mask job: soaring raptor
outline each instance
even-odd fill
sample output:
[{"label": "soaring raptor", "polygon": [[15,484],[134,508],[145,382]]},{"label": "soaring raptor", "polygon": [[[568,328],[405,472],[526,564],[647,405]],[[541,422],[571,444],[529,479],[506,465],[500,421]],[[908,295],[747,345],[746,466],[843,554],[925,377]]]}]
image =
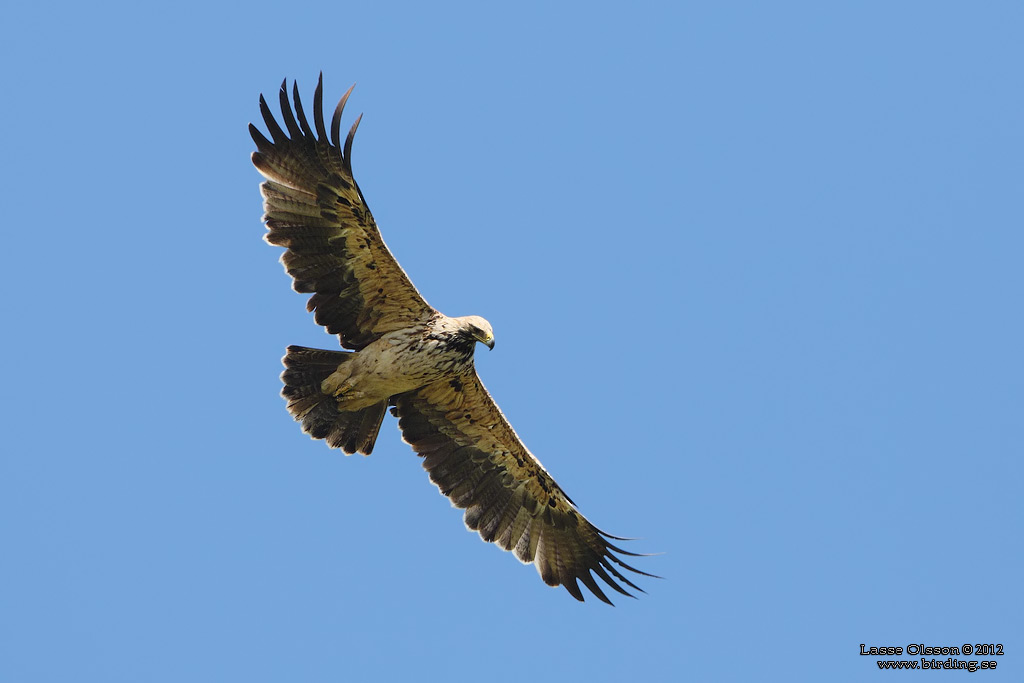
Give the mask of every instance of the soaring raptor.
[{"label": "soaring raptor", "polygon": [[477,341],[493,349],[492,326],[480,316],[449,317],[432,308],[418,292],[386,246],[351,171],[351,147],[360,116],[341,145],[340,122],[351,87],[336,106],[329,135],[322,115],[322,75],[314,94],[313,128],[308,123],[295,84],[290,104],[285,80],[279,94],[284,129],[275,119],[262,95],[259,104],[271,140],[250,123],[249,129],[258,149],[251,159],[266,181],[262,183],[268,243],[286,248],[281,260],[297,292],[312,294],[306,307],[347,352],[289,346],[282,376],[289,411],[309,435],[345,452],[370,455],[387,407],[398,418],[403,437],[420,457],[431,479],[454,506],[465,509],[465,525],[526,563],[534,563],[542,579],[551,586],[562,585],[576,600],[584,600],[577,579],[601,600],[610,603],[592,573],[623,595],[632,596],[619,583],[640,591],[618,568],[650,576],[624,563],[612,553],[637,556],[612,544],[622,538],[605,533],[590,523],[518,437],[475,373],[473,358]]}]

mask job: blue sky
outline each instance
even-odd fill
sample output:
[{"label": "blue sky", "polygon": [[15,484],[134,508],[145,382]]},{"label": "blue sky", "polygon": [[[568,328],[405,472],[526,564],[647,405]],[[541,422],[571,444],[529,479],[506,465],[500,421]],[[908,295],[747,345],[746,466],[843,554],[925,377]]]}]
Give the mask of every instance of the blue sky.
[{"label": "blue sky", "polygon": [[[124,3],[16,5],[6,11],[3,176],[7,257],[3,274],[6,373],[0,470],[0,658],[6,681],[155,681],[520,680],[537,675],[572,680],[887,680],[859,645],[1005,643],[998,679],[1020,680],[1022,483],[1024,179],[1024,10],[1015,2],[518,4],[500,9],[479,4],[329,3],[297,6],[182,2],[144,8]],[[288,343],[331,348],[266,244],[247,125],[284,77],[297,78],[308,103],[321,69],[331,104],[355,81],[349,115],[365,114],[354,149],[354,171],[389,245],[429,302],[450,315],[482,314],[493,323],[498,345],[476,365],[517,432],[596,525],[634,540],[638,567],[666,578],[640,581],[647,594],[610,607],[543,586],[535,571],[469,533],[387,418],[373,456],[347,458],[302,434],[279,398],[280,357]]]}]

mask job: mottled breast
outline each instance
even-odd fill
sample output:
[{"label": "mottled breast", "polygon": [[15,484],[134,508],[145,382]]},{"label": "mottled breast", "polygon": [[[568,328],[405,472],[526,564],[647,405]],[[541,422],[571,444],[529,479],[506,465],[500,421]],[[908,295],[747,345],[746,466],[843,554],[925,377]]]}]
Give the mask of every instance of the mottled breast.
[{"label": "mottled breast", "polygon": [[403,390],[419,387],[442,378],[460,375],[472,368],[475,341],[458,330],[453,330],[445,326],[430,325],[425,327],[399,331],[387,335],[362,353],[369,352],[377,356],[377,375],[389,375],[400,384],[404,385]]}]

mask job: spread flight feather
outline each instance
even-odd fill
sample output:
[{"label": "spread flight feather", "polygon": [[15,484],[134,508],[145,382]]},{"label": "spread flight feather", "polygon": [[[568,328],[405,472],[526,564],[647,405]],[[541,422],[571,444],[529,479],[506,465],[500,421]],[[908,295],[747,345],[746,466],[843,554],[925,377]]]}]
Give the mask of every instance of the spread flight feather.
[{"label": "spread flight feather", "polygon": [[637,556],[612,544],[613,537],[590,523],[520,440],[478,378],[472,362],[477,341],[493,348],[492,326],[477,315],[451,319],[431,307],[418,292],[386,246],[352,174],[351,153],[358,118],[341,145],[340,124],[349,88],[335,109],[329,136],[322,114],[322,75],[314,93],[314,127],[310,128],[295,83],[289,100],[285,82],[278,93],[284,127],[279,126],[262,95],[259,106],[271,139],[250,123],[249,130],[258,148],[251,160],[266,180],[261,186],[269,244],[287,248],[281,259],[296,291],[311,294],[306,308],[348,351],[330,351],[291,346],[284,358],[283,391],[291,413],[307,433],[349,453],[371,453],[387,406],[398,419],[404,439],[422,459],[431,480],[456,507],[465,509],[465,525],[526,563],[534,563],[545,583],[562,586],[579,601],[584,599],[577,580],[603,601],[610,603],[594,575],[620,594],[631,596],[621,584],[641,591],[620,570],[651,576],[624,563],[614,553]]}]

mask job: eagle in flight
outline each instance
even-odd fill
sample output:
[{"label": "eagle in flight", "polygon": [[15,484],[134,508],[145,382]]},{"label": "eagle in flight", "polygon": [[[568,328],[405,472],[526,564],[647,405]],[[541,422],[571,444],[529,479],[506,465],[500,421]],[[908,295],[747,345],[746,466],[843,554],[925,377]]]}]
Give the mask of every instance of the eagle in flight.
[{"label": "eagle in flight", "polygon": [[551,586],[562,585],[576,600],[584,600],[577,579],[604,602],[610,602],[592,573],[623,595],[633,597],[620,583],[642,592],[619,569],[652,576],[629,566],[612,553],[638,556],[611,543],[625,539],[607,534],[589,522],[515,433],[477,376],[473,360],[477,342],[494,348],[492,325],[479,316],[448,317],[428,305],[385,245],[352,172],[351,147],[361,117],[355,120],[342,146],[339,126],[351,87],[336,107],[328,136],[322,111],[322,73],[314,94],[313,128],[308,124],[295,83],[290,103],[285,80],[279,94],[284,129],[275,119],[262,95],[259,106],[271,139],[250,123],[249,130],[258,150],[251,155],[254,165],[266,179],[261,186],[269,244],[286,248],[281,260],[297,292],[311,294],[307,307],[328,333],[337,335],[345,352],[289,346],[284,358],[283,391],[289,411],[310,436],[347,453],[371,454],[386,410],[396,416],[404,439],[421,458],[431,480],[454,505],[465,510],[465,525],[526,563],[534,563],[542,579]]}]

